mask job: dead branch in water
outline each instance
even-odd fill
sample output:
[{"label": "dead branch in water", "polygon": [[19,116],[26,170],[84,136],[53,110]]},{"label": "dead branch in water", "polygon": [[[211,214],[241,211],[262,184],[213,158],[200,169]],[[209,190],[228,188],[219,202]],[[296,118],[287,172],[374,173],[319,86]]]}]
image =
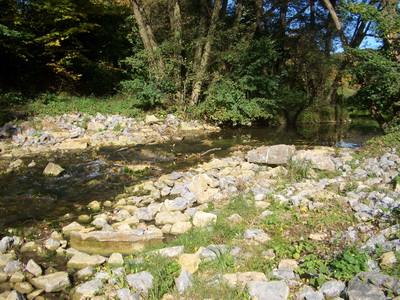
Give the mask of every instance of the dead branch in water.
[{"label": "dead branch in water", "polygon": [[200,156],[201,157],[209,153],[214,151],[218,151],[222,149],[220,148],[213,148],[211,149],[210,149],[206,151],[201,153]]}]

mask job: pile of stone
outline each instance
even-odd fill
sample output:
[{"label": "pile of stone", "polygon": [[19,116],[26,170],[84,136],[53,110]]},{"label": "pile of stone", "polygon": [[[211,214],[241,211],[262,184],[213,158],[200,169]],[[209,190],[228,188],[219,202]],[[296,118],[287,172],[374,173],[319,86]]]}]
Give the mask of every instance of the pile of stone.
[{"label": "pile of stone", "polygon": [[[300,262],[295,260],[282,260],[277,268],[269,274],[256,272],[224,274],[215,279],[213,285],[226,280],[231,286],[247,286],[251,296],[260,299],[288,299],[292,288],[298,291],[294,299],[340,299],[343,295],[350,299],[386,299],[389,291],[396,296],[400,296],[400,284],[398,279],[380,273],[380,266],[387,266],[397,262],[393,250],[400,251],[400,238],[394,238],[400,226],[389,226],[393,219],[392,212],[400,207],[400,191],[392,185],[399,171],[400,159],[397,155],[388,153],[379,158],[358,162],[354,160],[354,150],[344,149],[338,152],[330,148],[296,151],[294,146],[278,145],[254,149],[245,154],[238,152],[227,158],[216,159],[184,172],[175,172],[128,188],[112,202],[91,202],[88,207],[97,215],[80,217],[92,223],[88,226],[74,222],[64,227],[61,233],[55,232],[44,243],[26,242],[17,237],[4,237],[0,244],[0,286],[7,290],[0,297],[7,297],[35,299],[38,295],[62,291],[66,292],[73,276],[76,280],[69,294],[72,299],[103,299],[107,297],[117,299],[141,299],[153,285],[153,276],[147,271],[131,274],[124,268],[124,257],[153,243],[162,243],[166,235],[181,235],[196,227],[211,227],[218,219],[218,210],[205,212],[210,202],[216,207],[223,207],[239,192],[253,195],[256,206],[265,209],[260,218],[273,213],[268,210],[270,195],[284,204],[314,210],[326,205],[326,200],[339,199],[351,207],[359,223],[342,233],[327,232],[311,234],[308,238],[323,241],[328,239],[353,244],[367,237],[367,241],[361,247],[371,254],[379,248],[385,251],[380,265],[370,261],[370,271],[358,274],[347,284],[336,280],[328,281],[317,290],[309,286],[300,287],[302,281],[294,271]],[[234,258],[245,254],[239,246],[231,248],[225,245],[210,245],[193,253],[186,253],[183,247],[163,248],[157,254],[175,258],[183,269],[176,281],[178,292],[184,292],[192,283],[193,277],[202,261],[215,259],[227,250]],[[33,260],[24,265],[16,258],[15,251],[42,253],[53,251],[66,259],[67,272],[48,269],[44,270]],[[288,185],[283,189],[276,189],[276,182],[279,177],[289,172],[287,164],[310,168],[311,177]],[[247,228],[241,238],[247,244],[267,244],[271,237],[261,228]],[[318,170],[339,172],[333,179],[317,179],[312,173]],[[241,222],[240,211],[228,218],[233,222]],[[117,285],[117,278],[121,278],[129,286],[123,289]],[[97,266],[108,266],[112,272],[98,271]],[[380,228],[370,224],[370,220],[378,220]],[[280,278],[278,281],[267,281],[268,277]],[[379,188],[382,192],[370,191],[373,186]],[[274,256],[273,252],[264,255]]]},{"label": "pile of stone", "polygon": [[129,118],[116,115],[109,115],[105,116],[99,113],[94,116],[78,113],[73,114],[66,114],[56,117],[47,116],[42,118],[34,117],[32,120],[21,123],[17,127],[10,125],[13,129],[12,134],[7,135],[13,139],[0,140],[1,155],[6,156],[20,156],[24,154],[30,154],[60,150],[82,150],[90,147],[113,146],[121,146],[164,142],[171,139],[180,139],[190,132],[197,132],[218,131],[219,127],[215,127],[195,121],[183,121],[171,114],[167,115],[165,119],[160,119],[152,115],[148,115],[143,118]]}]

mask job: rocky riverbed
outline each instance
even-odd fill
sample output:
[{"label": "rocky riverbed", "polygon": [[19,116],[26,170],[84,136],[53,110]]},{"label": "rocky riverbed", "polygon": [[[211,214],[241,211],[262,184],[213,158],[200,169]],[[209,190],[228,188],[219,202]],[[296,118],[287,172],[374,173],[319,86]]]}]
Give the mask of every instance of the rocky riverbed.
[{"label": "rocky riverbed", "polygon": [[14,125],[10,123],[5,125],[0,131],[0,137],[10,137],[0,141],[1,157],[17,157],[53,151],[82,151],[91,147],[124,146],[141,144],[160,143],[170,140],[180,140],[188,134],[195,132],[219,131],[219,128],[195,121],[183,121],[171,114],[162,119],[152,115],[148,115],[143,118],[128,118],[117,115],[106,116],[99,114],[95,116],[76,113],[53,117],[35,117],[30,120]]},{"label": "rocky riverbed", "polygon": [[[222,286],[243,291],[241,298],[272,299],[394,299],[400,295],[400,278],[387,275],[382,271],[398,263],[395,253],[400,250],[398,209],[400,205],[400,192],[396,179],[399,175],[400,157],[392,150],[379,157],[364,159],[353,149],[319,148],[300,150],[288,144],[233,152],[229,157],[209,161],[183,172],[175,172],[128,187],[112,201],[93,201],[88,206],[92,213],[52,230],[48,229],[37,239],[16,235],[12,229],[0,242],[0,299],[149,299],[157,299],[156,295],[164,299],[195,299],[192,289],[205,290]],[[362,267],[354,270],[342,271],[342,277],[319,269],[306,268],[310,254],[323,252],[323,248],[335,249],[337,257],[354,245],[366,259],[365,264],[350,263],[359,257],[351,257],[347,265]],[[155,260],[165,256],[179,266],[166,295],[155,294],[155,289],[160,286],[160,281],[169,281],[166,273],[160,280],[155,269],[142,267],[147,260]],[[241,228],[233,234],[210,238],[214,243],[203,244],[191,249],[191,242],[176,244],[179,238],[194,232],[215,235],[221,223]],[[210,271],[212,263],[232,258],[231,268]],[[276,245],[278,238],[289,241],[296,246],[294,250],[279,249]],[[240,199],[253,214],[249,216],[246,210],[230,209]],[[148,126],[168,126],[165,120]],[[316,285],[311,279],[321,279],[324,274],[324,281]],[[61,147],[62,140],[48,146]],[[14,149],[8,149],[6,155],[15,155]],[[322,266],[324,258],[329,259],[325,254],[318,263]],[[266,263],[263,268],[257,261]],[[311,250],[305,250],[314,245],[318,245]]]}]

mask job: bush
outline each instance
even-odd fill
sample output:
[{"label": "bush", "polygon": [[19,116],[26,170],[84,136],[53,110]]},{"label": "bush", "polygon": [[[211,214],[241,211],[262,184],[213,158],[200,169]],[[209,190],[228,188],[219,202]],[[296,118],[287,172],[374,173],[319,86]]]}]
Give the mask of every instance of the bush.
[{"label": "bush", "polygon": [[131,80],[127,80],[120,82],[121,88],[121,93],[130,99],[135,107],[146,109],[150,109],[163,104],[167,98],[167,94],[161,89],[159,84],[155,81],[151,81],[147,82],[141,79],[135,79]]},{"label": "bush", "polygon": [[235,126],[240,125],[251,125],[252,122],[259,121],[265,121],[270,122],[274,121],[274,116],[272,112],[273,103],[267,99],[259,98],[247,99],[245,93],[237,87],[233,81],[227,80],[222,80],[212,84],[207,91],[205,100],[196,108],[194,109],[194,113],[204,118],[208,121],[218,124]]}]

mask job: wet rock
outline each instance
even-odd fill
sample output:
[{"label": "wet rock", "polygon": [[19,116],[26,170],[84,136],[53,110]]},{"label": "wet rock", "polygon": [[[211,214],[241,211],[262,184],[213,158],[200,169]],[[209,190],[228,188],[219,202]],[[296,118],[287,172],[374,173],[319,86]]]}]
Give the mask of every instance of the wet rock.
[{"label": "wet rock", "polygon": [[91,255],[84,253],[79,253],[77,254],[76,254],[68,261],[67,266],[69,268],[78,269],[82,269],[88,267],[93,267],[98,266],[102,264],[106,261],[106,258],[102,256],[98,255]]},{"label": "wet rock", "polygon": [[100,291],[103,286],[102,280],[98,279],[94,279],[90,281],[89,281],[78,286],[76,288],[72,293],[72,300],[91,299],[96,293]]},{"label": "wet rock", "polygon": [[249,292],[250,296],[255,297],[259,300],[284,300],[288,299],[289,293],[289,287],[285,282],[281,281],[272,281],[270,282],[258,282],[249,284]]},{"label": "wet rock", "polygon": [[58,176],[66,169],[64,169],[60,166],[51,162],[46,166],[46,167],[43,172],[44,175],[54,176]]},{"label": "wet rock", "polygon": [[23,161],[20,159],[18,159],[14,161],[9,164],[9,170],[14,170],[19,169],[22,165],[23,167]]},{"label": "wet rock", "polygon": [[129,286],[133,288],[140,293],[142,293],[147,296],[148,290],[148,289],[152,288],[153,284],[153,281],[154,277],[149,272],[145,271],[139,273],[127,275],[126,278],[127,283],[128,282]]},{"label": "wet rock", "polygon": [[134,230],[121,232],[117,231],[96,231],[87,233],[75,232],[71,233],[71,246],[80,251],[92,254],[109,255],[113,253],[130,254],[137,250],[143,249],[145,245],[162,242],[163,236],[161,230],[154,229],[150,230]]},{"label": "wet rock", "polygon": [[13,240],[13,238],[11,237],[5,236],[7,237],[2,238],[0,242],[0,253],[6,253],[9,248],[11,247]]},{"label": "wet rock", "polygon": [[183,293],[187,288],[192,286],[192,276],[188,270],[184,269],[183,269],[180,274],[178,278],[176,280],[176,284],[178,291],[178,292]]},{"label": "wet rock", "polygon": [[193,225],[196,227],[205,227],[216,223],[217,217],[215,214],[199,211],[194,215],[193,220]]},{"label": "wet rock", "polygon": [[36,288],[45,290],[48,293],[60,291],[70,285],[70,281],[68,275],[68,273],[64,272],[55,272],[57,273],[53,273],[35,278],[31,279],[31,284],[33,284]]},{"label": "wet rock", "polygon": [[91,201],[88,205],[88,207],[91,211],[96,212],[100,211],[101,209],[101,203],[97,201]]},{"label": "wet rock", "polygon": [[279,165],[286,164],[295,151],[295,147],[287,145],[275,145],[270,147],[265,146],[259,147],[255,149],[248,152],[246,156],[246,160],[251,163],[255,163],[273,165]]}]

